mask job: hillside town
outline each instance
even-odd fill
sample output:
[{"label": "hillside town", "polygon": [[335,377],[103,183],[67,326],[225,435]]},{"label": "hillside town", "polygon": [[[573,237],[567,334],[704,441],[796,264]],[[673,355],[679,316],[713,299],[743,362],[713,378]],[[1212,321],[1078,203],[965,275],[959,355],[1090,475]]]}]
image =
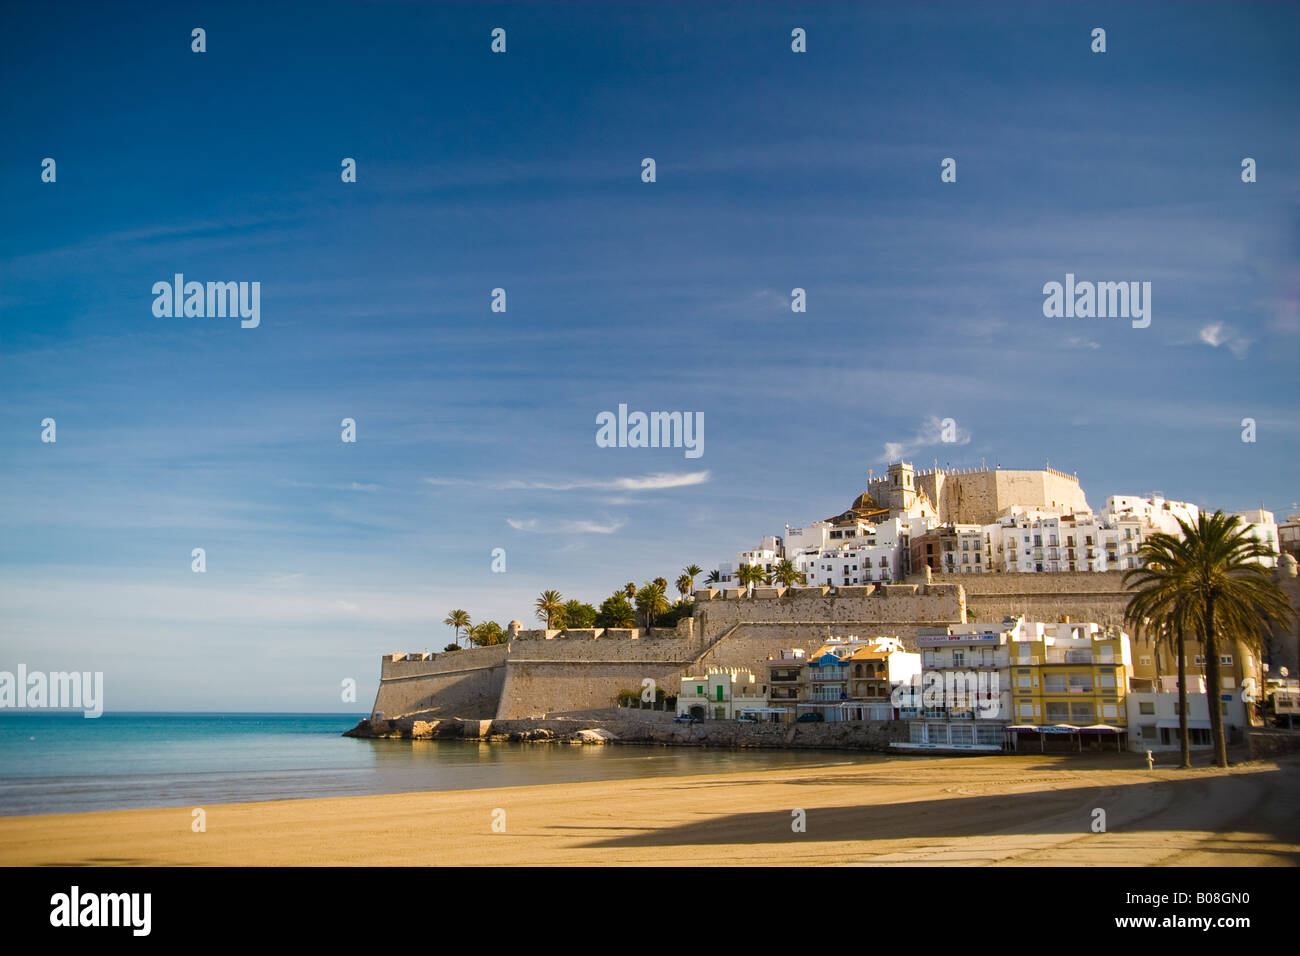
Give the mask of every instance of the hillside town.
[{"label": "hillside town", "polygon": [[[1300,714],[1299,514],[1280,524],[1264,509],[1226,514],[1160,495],[1113,495],[1094,513],[1076,476],[1057,470],[917,470],[903,461],[893,463],[840,514],[773,535],[707,574],[691,563],[676,580],[681,600],[666,602],[667,578],[620,586],[598,608],[547,589],[533,605],[540,629],[471,622],[468,612],[453,609],[445,621],[459,639],[442,653],[387,654],[368,733],[408,733],[442,719],[615,721],[600,729],[613,738],[734,746],[777,739],[781,746],[862,746],[889,751],[1142,752],[1212,748],[1222,764],[1227,746],[1271,746],[1257,730],[1291,730]],[[1215,630],[1205,631],[1207,602],[1217,602]],[[460,649],[461,630],[477,647]],[[641,726],[657,712],[657,727]]]},{"label": "hillside town", "polygon": [[[709,583],[727,587],[742,583],[743,567],[757,569],[768,584],[777,581],[784,562],[797,577],[785,582],[833,586],[900,581],[927,568],[934,574],[1101,572],[1138,568],[1141,543],[1155,533],[1179,534],[1179,521],[1194,523],[1201,509],[1188,502],[1167,500],[1162,496],[1114,495],[1094,514],[1076,478],[1056,470],[1022,471],[987,469],[915,471],[909,462],[891,463],[885,478],[870,477],[868,487],[844,513],[802,526],[786,525],[784,534],[763,537],[759,545],[721,563]],[[1272,512],[1260,509],[1236,513],[1250,535],[1273,550],[1300,553],[1300,514],[1293,514],[1280,526]]]},{"label": "hillside town", "polygon": [[[1179,750],[1178,657],[1158,639],[1137,642],[1116,623],[1029,620],[1020,615],[918,630],[911,651],[895,636],[835,637],[808,654],[798,648],[782,649],[758,669],[716,668],[683,679],[676,707],[681,720],[721,719],[810,723],[892,719],[908,721],[908,738],[891,744],[899,750]],[[907,462],[896,462],[841,514],[763,538],[759,546],[721,564],[708,581],[722,588],[757,585],[837,589],[954,575],[1130,572],[1143,566],[1142,544],[1160,533],[1178,538],[1200,515],[1198,506],[1159,495],[1111,495],[1098,513],[1090,508],[1075,476],[1051,469],[1021,472],[987,469],[915,471]],[[1228,745],[1240,743],[1248,729],[1270,720],[1292,726],[1300,712],[1300,686],[1283,661],[1267,662],[1269,647],[1233,640],[1218,655],[1218,686],[1208,695],[1203,647],[1186,659],[1188,745],[1193,748],[1211,747],[1209,701],[1216,699]],[[1235,513],[1242,531],[1266,550],[1256,559],[1293,591],[1300,552],[1300,513],[1278,525],[1272,512],[1261,509]]]}]

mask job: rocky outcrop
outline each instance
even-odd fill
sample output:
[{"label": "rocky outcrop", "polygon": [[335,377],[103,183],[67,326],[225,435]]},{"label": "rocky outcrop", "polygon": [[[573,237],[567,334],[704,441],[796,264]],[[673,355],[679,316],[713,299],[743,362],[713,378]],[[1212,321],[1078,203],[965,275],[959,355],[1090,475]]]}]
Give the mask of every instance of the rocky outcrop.
[{"label": "rocky outcrop", "polygon": [[634,711],[622,718],[579,719],[573,718],[476,720],[405,718],[390,720],[364,720],[344,735],[354,737],[465,740],[496,742],[556,742],[578,745],[596,745],[622,743],[735,748],[792,749],[835,749],[890,752],[890,742],[907,740],[907,723],[901,721],[809,723],[794,724],[744,723],[720,720],[678,724],[663,714],[638,714]]}]

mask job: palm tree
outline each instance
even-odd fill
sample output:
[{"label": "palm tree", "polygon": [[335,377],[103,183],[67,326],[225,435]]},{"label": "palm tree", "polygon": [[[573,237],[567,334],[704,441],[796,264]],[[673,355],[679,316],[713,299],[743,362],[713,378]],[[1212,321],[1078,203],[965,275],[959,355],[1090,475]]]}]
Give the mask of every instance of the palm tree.
[{"label": "palm tree", "polygon": [[596,626],[612,628],[629,628],[635,626],[634,611],[622,589],[616,591],[602,603],[597,617]]},{"label": "palm tree", "polygon": [[460,609],[456,609],[449,612],[449,615],[444,619],[443,623],[454,628],[456,636],[455,644],[459,645],[459,633],[462,628],[468,629],[472,623],[469,614],[465,611]]},{"label": "palm tree", "polygon": [[783,586],[789,587],[796,583],[802,584],[806,583],[806,575],[799,571],[789,559],[784,559],[778,563],[773,572],[773,578]]},{"label": "palm tree", "polygon": [[757,565],[742,564],[738,570],[737,577],[741,584],[747,587],[761,583],[765,576],[763,569]]},{"label": "palm tree", "polygon": [[1215,763],[1222,768],[1228,765],[1219,698],[1221,691],[1220,664],[1220,636],[1258,649],[1274,624],[1288,624],[1294,615],[1284,594],[1272,578],[1266,560],[1277,556],[1269,546],[1252,538],[1238,516],[1228,516],[1217,510],[1213,515],[1200,512],[1194,524],[1179,519],[1182,540],[1159,534],[1151,539],[1159,551],[1169,552],[1163,570],[1167,576],[1165,586],[1176,589],[1180,597],[1168,599],[1177,606],[1180,621],[1196,623],[1204,650],[1207,697]]},{"label": "palm tree", "polygon": [[635,600],[637,608],[644,615],[647,629],[653,626],[653,622],[655,617],[668,611],[669,607],[666,597],[665,588],[660,586],[657,581],[644,583],[637,592]]},{"label": "palm tree", "polygon": [[668,588],[668,583],[666,579],[662,577],[657,577],[653,579],[653,583],[659,587],[666,593]]},{"label": "palm tree", "polygon": [[711,585],[720,583],[721,579],[720,570],[715,569],[710,572],[706,578],[705,583]]},{"label": "palm tree", "polygon": [[693,592],[695,588],[694,583],[696,578],[703,573],[703,569],[693,563],[683,569],[683,574],[689,578],[690,582],[690,590]]},{"label": "palm tree", "polygon": [[684,599],[687,594],[691,593],[693,589],[693,582],[688,574],[684,573],[676,579],[675,586]]},{"label": "palm tree", "polygon": [[564,627],[577,629],[594,627],[597,610],[590,605],[577,599],[571,599],[565,603],[563,610]]},{"label": "palm tree", "polygon": [[1125,621],[1134,627],[1156,635],[1158,641],[1172,647],[1177,664],[1177,684],[1180,737],[1181,769],[1191,769],[1187,696],[1185,634],[1199,632],[1199,623],[1191,618],[1196,609],[1194,600],[1181,588],[1176,569],[1179,565],[1178,553],[1181,542],[1172,535],[1158,534],[1146,540],[1137,553],[1143,565],[1125,573],[1123,580],[1126,587],[1138,588],[1125,609]]},{"label": "palm tree", "polygon": [[624,586],[623,591],[629,600],[634,599],[637,592],[637,587],[634,582],[629,582]]},{"label": "palm tree", "polygon": [[535,603],[535,612],[538,619],[545,622],[547,629],[551,629],[553,619],[558,616],[563,609],[563,600],[561,595],[557,590],[548,589],[541,593]]}]

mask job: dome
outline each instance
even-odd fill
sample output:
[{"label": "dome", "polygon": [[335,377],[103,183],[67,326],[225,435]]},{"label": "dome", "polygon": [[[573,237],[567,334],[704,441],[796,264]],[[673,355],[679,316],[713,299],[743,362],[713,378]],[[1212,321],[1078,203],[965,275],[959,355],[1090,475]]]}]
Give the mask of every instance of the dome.
[{"label": "dome", "polygon": [[881,510],[880,506],[872,496],[868,493],[864,492],[855,499],[849,510],[869,512]]}]

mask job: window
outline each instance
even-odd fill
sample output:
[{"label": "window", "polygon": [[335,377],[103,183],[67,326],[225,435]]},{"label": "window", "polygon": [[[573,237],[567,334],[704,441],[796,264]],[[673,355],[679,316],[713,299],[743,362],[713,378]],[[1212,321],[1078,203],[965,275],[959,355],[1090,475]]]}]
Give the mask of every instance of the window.
[{"label": "window", "polygon": [[1220,655],[1220,664],[1222,665],[1231,666],[1233,663],[1233,656],[1229,654],[1230,655]]},{"label": "window", "polygon": [[952,663],[954,667],[960,667],[964,665],[965,659],[965,652],[962,650],[953,650],[952,655]]},{"label": "window", "polygon": [[1153,701],[1141,701],[1139,704],[1139,713],[1142,715],[1155,715],[1155,705]]}]

